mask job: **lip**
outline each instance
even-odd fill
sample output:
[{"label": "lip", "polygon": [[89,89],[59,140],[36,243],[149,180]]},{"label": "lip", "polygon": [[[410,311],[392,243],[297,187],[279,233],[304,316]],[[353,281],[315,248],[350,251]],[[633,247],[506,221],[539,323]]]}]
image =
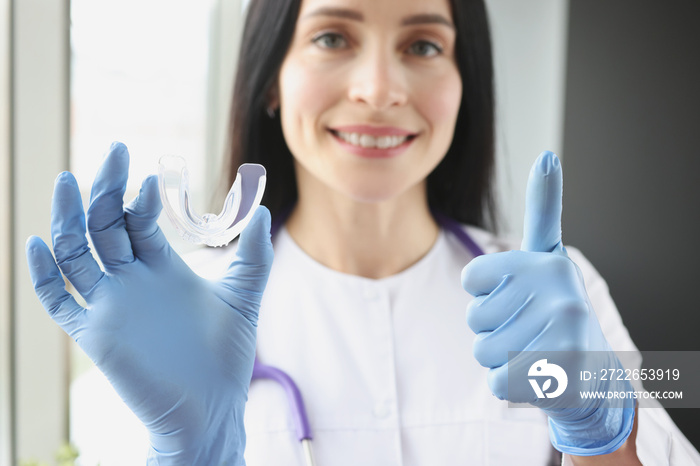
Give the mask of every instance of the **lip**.
[{"label": "lip", "polygon": [[[351,126],[344,126],[327,130],[333,138],[344,150],[360,157],[372,159],[385,159],[395,157],[406,151],[417,138],[418,134],[403,130],[399,128],[387,127]],[[381,149],[377,148],[367,148],[351,144],[345,141],[338,136],[337,131],[362,133],[374,136],[412,136],[397,147]],[[367,131],[368,127],[372,132]],[[387,130],[396,132],[391,133]]]}]

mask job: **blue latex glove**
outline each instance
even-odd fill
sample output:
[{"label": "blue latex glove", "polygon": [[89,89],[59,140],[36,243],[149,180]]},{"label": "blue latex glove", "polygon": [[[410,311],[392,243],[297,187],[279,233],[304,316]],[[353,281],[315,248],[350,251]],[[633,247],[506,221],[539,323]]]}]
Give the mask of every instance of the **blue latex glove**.
[{"label": "blue latex glove", "polygon": [[[560,451],[574,455],[587,456],[610,453],[620,447],[631,433],[634,417],[634,401],[630,399],[616,402],[592,399],[581,405],[579,390],[578,371],[568,371],[568,388],[564,395],[553,398],[538,398],[528,380],[528,371],[535,361],[532,353],[523,353],[508,361],[508,352],[533,351],[556,351],[577,352],[569,362],[568,368],[591,362],[587,357],[597,358],[598,367],[621,367],[604,336],[588,298],[580,270],[569,258],[561,242],[562,172],[558,158],[552,152],[544,152],[533,165],[527,187],[525,224],[522,250],[485,255],[475,258],[463,269],[462,282],[464,289],[475,297],[467,310],[467,320],[470,327],[477,335],[473,349],[475,357],[481,365],[489,368],[488,385],[496,397],[514,402],[528,402],[543,409],[549,417],[551,443]],[[628,382],[615,382],[615,390],[633,390]],[[604,391],[614,388],[600,380],[593,388]],[[607,353],[579,353],[597,351]],[[509,387],[509,366],[511,378]]]},{"label": "blue latex glove", "polygon": [[[137,198],[124,208],[123,201],[128,171],[128,153],[125,145],[114,143],[94,180],[87,217],[87,228],[105,271],[94,260],[86,239],[86,225],[79,189],[73,176],[66,171],[57,177],[53,199],[51,225],[55,261],[45,243],[37,237],[29,238],[26,249],[31,276],[36,292],[52,319],[68,333],[106,376],[127,405],[146,426],[150,434],[149,465],[242,464],[245,441],[243,414],[253,367],[259,306],[272,262],[269,211],[260,207],[239,241],[237,256],[224,277],[216,282],[201,278],[192,271],[171,248],[156,223],[161,207],[156,176],[146,178]],[[82,308],[65,289],[61,271],[86,301],[88,308]]]}]

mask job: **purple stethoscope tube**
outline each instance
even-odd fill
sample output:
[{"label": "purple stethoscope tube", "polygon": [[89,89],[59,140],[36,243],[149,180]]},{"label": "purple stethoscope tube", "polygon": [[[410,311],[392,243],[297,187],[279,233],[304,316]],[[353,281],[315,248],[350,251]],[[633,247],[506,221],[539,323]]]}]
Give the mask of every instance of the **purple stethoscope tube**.
[{"label": "purple stethoscope tube", "polygon": [[302,396],[298,388],[289,375],[277,368],[260,363],[256,357],[253,370],[252,380],[263,379],[270,379],[279,383],[284,389],[287,395],[292,413],[298,440],[301,441],[307,439],[311,441],[312,437]]},{"label": "purple stethoscope tube", "polygon": [[[287,396],[298,439],[304,448],[307,466],[315,465],[310,443],[313,439],[303,399],[298,388],[289,375],[277,368],[263,364],[255,357],[252,380],[267,379],[273,380],[283,387]],[[475,257],[483,255],[484,251],[479,247],[463,228],[461,224],[451,218],[437,212],[433,211],[433,216],[441,227],[455,236],[464,247]],[[274,237],[281,227],[288,215],[281,215],[272,223],[270,236]]]}]

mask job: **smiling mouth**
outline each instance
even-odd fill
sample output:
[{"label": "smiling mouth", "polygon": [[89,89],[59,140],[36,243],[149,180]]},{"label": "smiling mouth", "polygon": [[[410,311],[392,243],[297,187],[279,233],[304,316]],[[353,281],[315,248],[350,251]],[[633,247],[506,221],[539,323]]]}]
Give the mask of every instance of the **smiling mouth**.
[{"label": "smiling mouth", "polygon": [[345,142],[354,146],[371,149],[390,149],[398,147],[405,143],[414,139],[418,135],[370,135],[365,133],[349,132],[344,132],[330,129],[330,132],[335,136]]}]

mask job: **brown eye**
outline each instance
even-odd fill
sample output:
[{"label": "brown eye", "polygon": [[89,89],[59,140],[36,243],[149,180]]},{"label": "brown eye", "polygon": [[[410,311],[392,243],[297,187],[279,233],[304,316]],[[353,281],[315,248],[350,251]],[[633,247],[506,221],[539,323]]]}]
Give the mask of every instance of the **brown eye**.
[{"label": "brown eye", "polygon": [[343,48],[347,46],[347,42],[345,38],[340,34],[336,33],[323,33],[313,38],[313,42],[322,48],[329,49],[338,49]]},{"label": "brown eye", "polygon": [[435,44],[429,41],[423,40],[415,42],[408,48],[408,52],[414,55],[425,57],[430,57],[438,55],[442,53],[442,48]]}]

